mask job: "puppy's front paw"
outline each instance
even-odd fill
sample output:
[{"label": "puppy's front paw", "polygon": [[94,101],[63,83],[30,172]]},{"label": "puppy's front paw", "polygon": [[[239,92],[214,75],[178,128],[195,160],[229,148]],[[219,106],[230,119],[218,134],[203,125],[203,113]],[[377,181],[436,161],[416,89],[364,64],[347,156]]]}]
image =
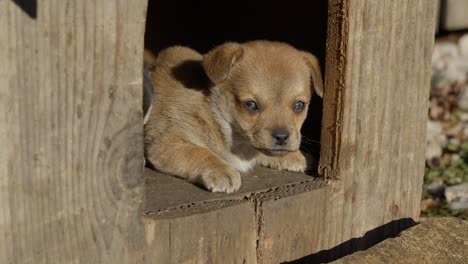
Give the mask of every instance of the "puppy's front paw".
[{"label": "puppy's front paw", "polygon": [[297,151],[293,153],[292,152],[290,156],[283,160],[283,164],[284,168],[282,169],[295,172],[305,172],[307,168],[307,160],[305,156],[299,151]]},{"label": "puppy's front paw", "polygon": [[280,170],[285,170],[295,172],[305,172],[307,168],[307,161],[304,155],[300,151],[296,151],[287,154],[287,155],[280,157],[273,156],[273,157],[263,155],[259,157],[257,161],[259,165],[270,168]]},{"label": "puppy's front paw", "polygon": [[236,191],[240,189],[241,183],[241,176],[239,172],[231,168],[220,169],[212,170],[203,174],[200,180],[204,187],[209,190],[213,192],[220,192],[231,193]]}]

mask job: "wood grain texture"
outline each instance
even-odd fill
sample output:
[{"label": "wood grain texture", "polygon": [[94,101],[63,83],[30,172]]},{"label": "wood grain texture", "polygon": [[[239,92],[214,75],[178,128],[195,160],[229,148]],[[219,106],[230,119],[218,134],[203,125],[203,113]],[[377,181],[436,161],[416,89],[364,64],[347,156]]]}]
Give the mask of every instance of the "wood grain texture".
[{"label": "wood grain texture", "polygon": [[326,88],[324,98],[324,113],[322,126],[322,148],[319,173],[332,180],[336,191],[331,193],[326,208],[327,214],[323,220],[325,233],[320,248],[325,249],[335,246],[354,237],[361,237],[367,231],[396,219],[409,218],[418,219],[424,168],[424,157],[431,56],[434,39],[434,30],[436,1],[416,0],[355,1],[345,0],[330,0],[326,72]]},{"label": "wood grain texture", "polygon": [[183,179],[149,169],[145,169],[146,183],[144,213],[158,219],[175,218],[204,212],[244,202],[247,200],[257,201],[254,199],[278,199],[317,189],[323,188],[325,184],[321,179],[300,173],[283,171],[277,171],[272,169],[260,167],[257,167],[248,173],[242,175],[242,185],[239,191],[230,194],[210,192],[200,186],[196,186]]},{"label": "wood grain texture", "polygon": [[[271,200],[261,201],[260,205],[257,210],[261,213],[258,220],[259,224],[258,263],[271,264],[294,260],[315,252],[320,248],[320,242],[323,238],[322,236],[324,223],[322,221],[326,212],[325,207],[328,194],[331,190],[328,186],[320,189],[313,190],[292,196]],[[310,263],[318,263],[316,262],[307,262]]]},{"label": "wood grain texture", "polygon": [[467,262],[468,256],[468,222],[458,218],[452,217],[448,218],[434,218],[426,220],[410,229],[403,232],[396,238],[386,240],[367,250],[358,252],[331,263],[338,264],[367,264],[390,263],[405,263],[409,264],[420,263],[432,263],[436,264],[440,263],[463,264]]},{"label": "wood grain texture", "polygon": [[253,203],[246,201],[243,203],[208,212],[198,213],[183,217],[168,219],[157,219],[150,216],[145,218],[146,238],[146,242],[149,248],[146,258],[148,263],[163,264],[168,263],[182,263],[186,264],[193,263],[201,264],[210,263],[237,263],[239,264],[256,263],[256,245],[257,239],[255,213],[255,208]]},{"label": "wood grain texture", "polygon": [[143,194],[143,164],[141,94],[142,77],[143,37],[147,0],[90,1],[50,0],[38,1],[36,17],[30,16],[13,1],[0,0],[0,147],[0,249],[0,263],[134,263],[140,256],[144,235],[139,209]]}]

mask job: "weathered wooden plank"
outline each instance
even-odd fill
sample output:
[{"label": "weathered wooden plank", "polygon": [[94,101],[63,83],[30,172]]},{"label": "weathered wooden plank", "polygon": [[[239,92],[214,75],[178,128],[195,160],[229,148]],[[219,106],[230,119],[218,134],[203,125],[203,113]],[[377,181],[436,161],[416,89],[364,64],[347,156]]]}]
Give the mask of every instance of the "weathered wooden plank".
[{"label": "weathered wooden plank", "polygon": [[[147,241],[149,248],[146,258],[149,263],[268,263],[269,254],[275,257],[286,252],[297,252],[290,249],[294,244],[288,238],[308,230],[307,234],[298,238],[294,237],[295,241],[301,244],[310,237],[310,230],[319,228],[319,223],[310,225],[310,200],[305,198],[320,199],[325,184],[322,180],[298,173],[276,171],[265,168],[255,168],[252,172],[242,176],[243,184],[239,192],[231,194],[211,193],[181,179],[150,170],[145,171],[147,176],[145,212],[145,226]],[[284,250],[274,252],[259,250],[265,246],[276,245],[280,244]],[[324,213],[323,208],[315,208],[315,212]],[[277,235],[284,235],[284,231],[290,233],[277,240]],[[307,244],[306,249],[310,249],[314,246]],[[291,222],[291,215],[296,217]]]},{"label": "weathered wooden plank", "polygon": [[320,246],[323,231],[322,228],[324,224],[321,220],[326,212],[325,207],[328,192],[333,191],[328,187],[326,187],[291,196],[275,200],[258,201],[260,205],[258,209],[260,212],[258,221],[259,225],[259,238],[258,249],[259,263],[278,263],[287,260],[294,260],[308,254],[315,252]]},{"label": "weathered wooden plank", "polygon": [[417,219],[419,214],[419,203],[424,166],[424,150],[430,74],[430,63],[433,44],[436,2],[432,0],[371,1],[329,0],[329,24],[327,50],[326,77],[322,139],[322,148],[320,166],[320,173],[326,177],[334,179],[335,193],[331,193],[326,206],[327,211],[322,222],[324,226],[320,249],[327,249],[356,237],[361,237],[368,231],[396,219],[409,218]]},{"label": "weathered wooden plank", "polygon": [[367,264],[386,263],[406,263],[410,264],[417,263],[439,263],[462,264],[467,262],[468,256],[468,222],[453,217],[451,218],[436,218],[427,220],[402,233],[396,238],[386,240],[367,250],[358,252],[338,260],[332,263],[338,264],[341,263]]},{"label": "weathered wooden plank", "polygon": [[209,192],[182,179],[149,169],[145,169],[146,181],[145,201],[144,212],[154,215],[158,218],[174,218],[187,215],[199,213],[216,209],[258,198],[272,197],[277,198],[290,196],[308,191],[322,188],[326,185],[322,180],[305,174],[285,171],[278,171],[262,167],[258,167],[242,176],[242,185],[239,191],[231,194]]},{"label": "weathered wooden plank", "polygon": [[0,147],[0,238],[0,263],[134,263],[144,245],[144,233],[139,213],[143,192],[143,165],[141,96],[144,21],[147,0],[90,1],[50,0],[37,2],[37,14],[25,12],[15,1],[0,0]]},{"label": "weathered wooden plank", "polygon": [[198,213],[183,217],[166,219],[159,219],[151,216],[145,217],[146,237],[146,242],[149,248],[146,258],[146,263],[198,263],[202,264],[207,263],[256,263],[256,249],[257,233],[254,204],[250,202],[244,202],[240,204],[208,212]]}]

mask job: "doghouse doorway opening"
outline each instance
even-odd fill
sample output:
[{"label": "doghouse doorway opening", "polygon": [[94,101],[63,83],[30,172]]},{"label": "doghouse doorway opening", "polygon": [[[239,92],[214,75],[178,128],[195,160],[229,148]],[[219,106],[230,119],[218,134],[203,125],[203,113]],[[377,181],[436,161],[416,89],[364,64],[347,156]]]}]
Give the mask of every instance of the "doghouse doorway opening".
[{"label": "doghouse doorway opening", "polygon": [[[328,1],[248,1],[244,0],[227,2],[219,1],[173,1],[151,0],[148,4],[145,38],[145,48],[157,55],[160,50],[175,45],[181,45],[190,47],[202,53],[206,52],[218,45],[228,41],[242,42],[260,39],[279,41],[285,42],[299,49],[311,52],[318,57],[323,71],[325,64],[328,10]],[[319,161],[322,108],[322,100],[314,95],[311,104],[307,120],[303,126],[302,133],[304,137],[301,148],[311,153]]]}]

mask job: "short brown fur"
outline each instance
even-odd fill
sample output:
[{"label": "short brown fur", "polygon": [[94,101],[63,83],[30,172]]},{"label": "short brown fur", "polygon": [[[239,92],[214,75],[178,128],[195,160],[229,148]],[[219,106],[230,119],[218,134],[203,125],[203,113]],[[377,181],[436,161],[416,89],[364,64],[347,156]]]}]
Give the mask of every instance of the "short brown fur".
[{"label": "short brown fur", "polygon": [[[310,99],[314,92],[322,96],[322,80],[317,59],[310,53],[299,51],[284,43],[265,41],[254,41],[241,44],[235,43],[227,43],[217,47],[203,56],[195,51],[185,47],[172,47],[162,51],[157,57],[154,63],[154,70],[151,74],[155,100],[145,130],[145,153],[147,158],[157,169],[202,185],[209,190],[217,192],[232,192],[238,190],[241,184],[240,173],[249,170],[252,166],[259,165],[285,170],[304,172],[307,166],[305,157],[299,150],[301,138],[300,129],[305,119]],[[293,106],[298,102],[305,102],[305,107],[299,111],[294,111]],[[245,104],[249,101],[254,101],[259,110],[248,109]],[[288,134],[286,140],[280,141],[279,132]]]}]

